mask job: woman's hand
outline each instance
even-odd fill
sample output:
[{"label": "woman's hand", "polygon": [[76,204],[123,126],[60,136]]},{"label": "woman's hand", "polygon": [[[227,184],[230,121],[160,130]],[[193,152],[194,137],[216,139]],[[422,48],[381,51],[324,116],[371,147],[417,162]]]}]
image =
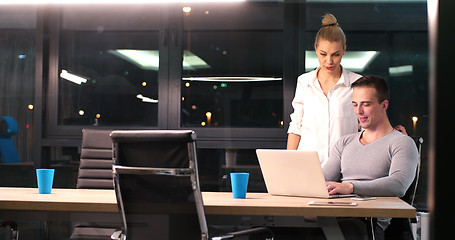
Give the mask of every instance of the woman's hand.
[{"label": "woman's hand", "polygon": [[405,127],[402,126],[402,125],[398,125],[394,127],[394,129],[400,132],[405,135],[408,135],[406,131]]}]

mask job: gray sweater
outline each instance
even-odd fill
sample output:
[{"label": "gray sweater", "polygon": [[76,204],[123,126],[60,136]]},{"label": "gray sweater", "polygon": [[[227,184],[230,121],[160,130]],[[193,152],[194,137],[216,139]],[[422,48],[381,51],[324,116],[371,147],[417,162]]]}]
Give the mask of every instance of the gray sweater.
[{"label": "gray sweater", "polygon": [[412,139],[395,130],[385,136],[369,144],[365,145],[361,144],[359,139],[362,133],[357,133],[341,137],[331,150],[329,158],[323,169],[324,174],[326,181],[332,181],[351,182],[354,186],[354,193],[361,195],[374,196],[391,196],[402,197],[414,179],[415,173],[419,158],[416,146]]}]

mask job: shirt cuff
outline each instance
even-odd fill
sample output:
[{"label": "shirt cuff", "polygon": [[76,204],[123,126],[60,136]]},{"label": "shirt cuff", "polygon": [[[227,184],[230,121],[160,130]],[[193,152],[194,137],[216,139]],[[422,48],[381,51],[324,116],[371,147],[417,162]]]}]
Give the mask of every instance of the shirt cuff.
[{"label": "shirt cuff", "polygon": [[288,134],[291,133],[299,135],[301,135],[300,132],[301,134],[300,128],[299,128],[293,124],[292,125],[292,121],[289,127],[287,132]]}]

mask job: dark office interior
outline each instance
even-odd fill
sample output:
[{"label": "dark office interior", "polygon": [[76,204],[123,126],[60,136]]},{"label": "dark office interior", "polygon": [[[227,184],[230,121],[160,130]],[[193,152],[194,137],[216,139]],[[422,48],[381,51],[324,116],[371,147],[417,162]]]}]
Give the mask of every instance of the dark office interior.
[{"label": "dark office interior", "polygon": [[[334,13],[347,37],[347,50],[342,63],[343,67],[360,74],[381,76],[387,79],[391,92],[391,105],[387,113],[393,125],[403,125],[410,136],[418,136],[424,139],[421,156],[422,166],[414,207],[419,211],[432,212],[431,240],[450,235],[449,229],[440,227],[452,211],[436,185],[448,184],[453,164],[449,161],[453,130],[448,126],[454,117],[450,110],[451,69],[453,48],[448,40],[453,37],[453,24],[448,20],[455,5],[449,1],[400,1],[248,0],[243,2],[223,3],[176,3],[72,5],[68,4],[0,5],[0,116],[11,116],[18,124],[17,134],[10,136],[19,155],[19,162],[0,161],[0,187],[36,187],[35,168],[56,168],[54,188],[76,188],[83,128],[112,129],[191,129],[197,133],[197,154],[201,191],[231,191],[227,176],[234,171],[248,171],[250,175],[249,192],[266,192],[255,151],[259,148],[285,149],[297,77],[317,67],[313,43],[324,13]],[[71,223],[50,222],[44,239],[60,239],[71,231]],[[35,239],[42,234],[42,222],[24,222],[23,239]]]}]

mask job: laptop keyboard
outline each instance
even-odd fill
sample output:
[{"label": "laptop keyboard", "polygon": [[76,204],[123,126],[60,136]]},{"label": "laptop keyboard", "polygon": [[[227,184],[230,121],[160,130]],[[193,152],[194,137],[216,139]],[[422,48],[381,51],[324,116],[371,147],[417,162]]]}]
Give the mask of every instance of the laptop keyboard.
[{"label": "laptop keyboard", "polygon": [[354,194],[335,194],[333,195],[329,195],[330,200],[331,199],[336,198],[341,198],[354,197],[358,195]]}]

